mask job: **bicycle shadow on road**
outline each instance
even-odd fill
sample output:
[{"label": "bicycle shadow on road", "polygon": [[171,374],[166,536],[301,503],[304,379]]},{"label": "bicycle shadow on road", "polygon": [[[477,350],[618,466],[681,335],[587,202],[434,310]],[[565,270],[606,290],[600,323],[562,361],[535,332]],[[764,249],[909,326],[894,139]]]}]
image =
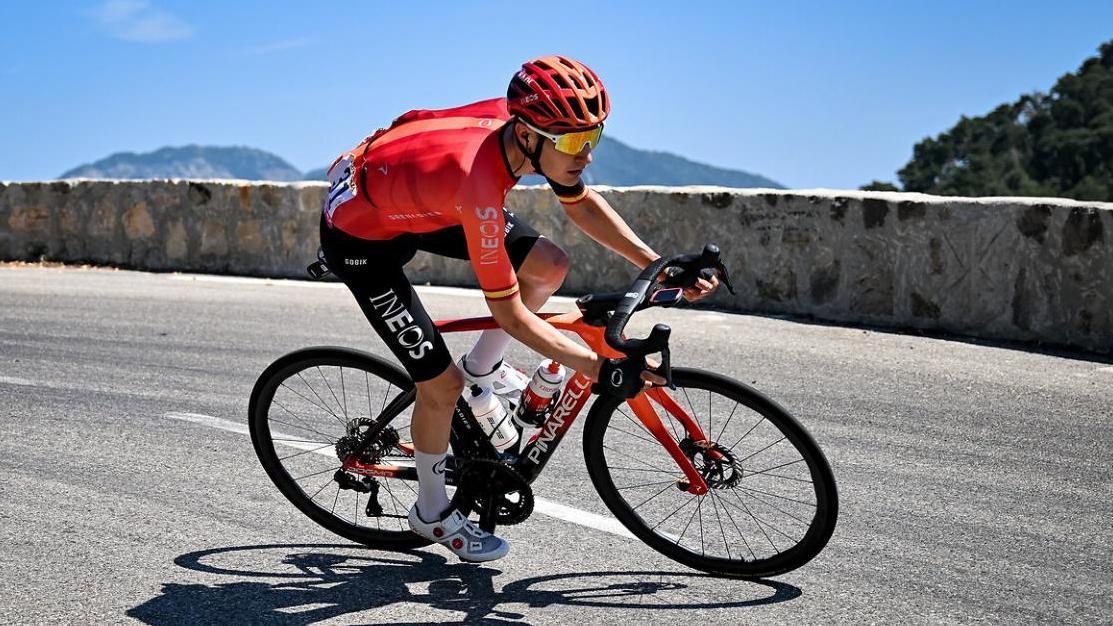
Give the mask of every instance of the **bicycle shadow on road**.
[{"label": "bicycle shadow on road", "polygon": [[[161,625],[209,623],[259,623],[306,624],[401,604],[394,613],[424,624],[441,617],[428,609],[454,612],[462,616],[441,623],[495,624],[526,623],[529,618],[518,610],[565,606],[655,610],[741,608],[784,602],[802,595],[798,587],[774,581],[739,582],[745,586],[745,599],[722,601],[721,580],[699,573],[650,571],[563,573],[514,580],[496,591],[494,578],[504,572],[489,566],[449,561],[441,555],[421,551],[382,553],[342,544],[277,544],[227,547],[187,553],[174,559],[177,566],[208,576],[227,576],[250,579],[216,583],[164,583],[161,594],[127,611],[128,616],[148,624]],[[392,618],[392,624],[406,623]]]}]

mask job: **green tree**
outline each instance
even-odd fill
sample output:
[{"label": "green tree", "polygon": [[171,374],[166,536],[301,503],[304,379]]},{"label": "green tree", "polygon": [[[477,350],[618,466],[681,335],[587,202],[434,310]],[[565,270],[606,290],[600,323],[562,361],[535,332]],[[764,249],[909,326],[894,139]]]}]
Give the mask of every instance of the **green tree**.
[{"label": "green tree", "polygon": [[1023,95],[1014,103],[1001,105],[986,115],[970,118],[963,116],[954,127],[934,138],[927,138],[914,147],[912,159],[898,174],[905,190],[945,195],[991,196],[996,195],[1045,195],[1113,201],[1113,45],[1113,40],[1101,46],[1099,57],[1087,59],[1078,71],[1062,76],[1047,96],[1039,93]]}]

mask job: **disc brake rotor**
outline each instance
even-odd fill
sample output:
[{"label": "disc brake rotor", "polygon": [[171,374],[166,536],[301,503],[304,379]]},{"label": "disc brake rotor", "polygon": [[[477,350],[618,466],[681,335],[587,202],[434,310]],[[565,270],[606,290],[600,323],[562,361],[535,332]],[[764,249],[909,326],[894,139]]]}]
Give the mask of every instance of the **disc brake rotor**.
[{"label": "disc brake rotor", "polygon": [[738,464],[734,455],[730,450],[715,442],[705,441],[696,441],[686,438],[679,443],[679,447],[692,462],[710,489],[726,489],[733,488],[743,476],[743,468]]}]

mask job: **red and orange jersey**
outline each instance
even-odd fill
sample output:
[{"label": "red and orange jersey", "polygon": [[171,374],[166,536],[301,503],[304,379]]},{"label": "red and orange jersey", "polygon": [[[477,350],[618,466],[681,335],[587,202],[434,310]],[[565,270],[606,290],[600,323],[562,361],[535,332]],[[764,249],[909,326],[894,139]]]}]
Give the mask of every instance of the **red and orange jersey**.
[{"label": "red and orange jersey", "polygon": [[385,240],[407,233],[426,233],[457,225],[462,225],[471,261],[480,285],[488,299],[511,298],[518,290],[516,277],[504,245],[505,223],[502,212],[508,190],[518,181],[506,160],[499,132],[510,117],[505,98],[487,100],[451,109],[410,111],[395,120],[389,128],[379,130],[355,148],[341,155],[329,169],[330,191],[323,210],[330,225],[350,235],[369,240]]}]

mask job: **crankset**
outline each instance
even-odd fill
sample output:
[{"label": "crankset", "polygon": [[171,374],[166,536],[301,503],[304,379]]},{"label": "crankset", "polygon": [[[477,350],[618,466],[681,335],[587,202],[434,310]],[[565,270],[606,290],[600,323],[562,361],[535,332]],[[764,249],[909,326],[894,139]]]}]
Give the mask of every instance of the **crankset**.
[{"label": "crankset", "polygon": [[532,514],[535,502],[532,489],[524,477],[512,467],[500,461],[484,459],[475,459],[467,462],[460,472],[456,481],[457,487],[462,493],[455,500],[480,514],[480,527],[492,533],[496,525],[512,525],[522,522]]}]

